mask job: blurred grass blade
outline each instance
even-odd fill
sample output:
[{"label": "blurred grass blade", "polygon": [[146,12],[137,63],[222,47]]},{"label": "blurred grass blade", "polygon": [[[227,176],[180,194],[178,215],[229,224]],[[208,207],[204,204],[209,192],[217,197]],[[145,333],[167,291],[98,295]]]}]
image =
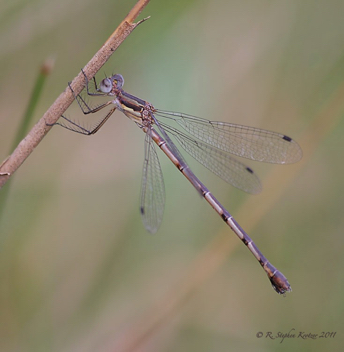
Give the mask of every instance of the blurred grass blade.
[{"label": "blurred grass blade", "polygon": [[[37,105],[42,93],[45,82],[47,77],[51,72],[53,68],[54,64],[54,60],[51,56],[42,64],[37,77],[28,105],[23,117],[11,146],[11,151],[18,145],[20,141],[24,138],[28,131]],[[4,187],[1,193],[0,202],[0,221],[2,216],[8,195],[10,187],[10,181],[9,179],[7,187]]]},{"label": "blurred grass blade", "polygon": [[24,137],[27,133],[36,107],[43,90],[44,85],[47,77],[51,72],[53,68],[54,64],[54,58],[48,58],[42,65],[36,80],[26,111],[24,115],[21,123],[17,131],[16,137],[14,139],[11,148],[11,152],[15,148]]}]

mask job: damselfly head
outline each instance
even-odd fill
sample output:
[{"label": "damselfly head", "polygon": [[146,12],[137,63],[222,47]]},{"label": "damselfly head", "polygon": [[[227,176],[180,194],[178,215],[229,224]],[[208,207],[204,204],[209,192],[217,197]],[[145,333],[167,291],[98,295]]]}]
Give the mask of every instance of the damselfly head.
[{"label": "damselfly head", "polygon": [[113,86],[115,86],[116,89],[121,89],[123,87],[124,83],[124,77],[120,74],[116,74],[111,77],[111,78]]},{"label": "damselfly head", "polygon": [[115,74],[109,78],[106,78],[101,81],[99,86],[98,91],[107,94],[111,92],[113,88],[118,89],[122,89],[122,88],[124,84],[124,80],[123,76],[119,74]]},{"label": "damselfly head", "polygon": [[106,78],[102,80],[100,84],[99,89],[102,93],[107,93],[111,92],[113,86],[112,82],[110,78]]}]

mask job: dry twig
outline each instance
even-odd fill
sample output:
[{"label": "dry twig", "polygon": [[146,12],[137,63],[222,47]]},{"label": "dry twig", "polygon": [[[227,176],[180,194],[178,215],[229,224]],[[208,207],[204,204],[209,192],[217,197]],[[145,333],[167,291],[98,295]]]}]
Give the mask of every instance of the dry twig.
[{"label": "dry twig", "polygon": [[[10,156],[0,165],[0,189],[33,151],[36,146],[41,142],[43,138],[49,131],[52,127],[46,125],[55,123],[71,104],[74,99],[73,95],[68,87],[60,95],[37,123],[20,143]],[[133,22],[150,0],[139,0],[122,22],[100,49],[87,64],[83,69],[88,78],[92,78],[106,62],[113,53],[132,31],[141,23],[147,19],[144,19],[134,24]],[[76,94],[80,93],[85,85],[84,75],[80,72],[78,76],[72,81],[71,86]]]}]

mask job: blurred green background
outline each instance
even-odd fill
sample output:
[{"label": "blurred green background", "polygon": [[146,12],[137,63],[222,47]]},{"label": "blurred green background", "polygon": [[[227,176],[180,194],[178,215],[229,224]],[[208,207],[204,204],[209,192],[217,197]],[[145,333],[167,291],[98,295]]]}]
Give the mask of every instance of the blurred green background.
[{"label": "blurred green background", "polygon": [[[344,341],[343,295],[344,167],[343,159],[344,137],[344,3],[340,1],[286,1],[169,0],[151,1],[139,18],[152,16],[129,36],[97,76],[120,72],[125,78],[125,89],[163,109],[179,111],[208,118],[264,128],[284,133],[299,141],[304,151],[303,161],[295,165],[281,166],[249,163],[261,177],[264,189],[260,195],[248,195],[224,183],[187,156],[192,169],[249,233],[262,251],[289,279],[294,292],[283,297],[276,294],[255,259],[162,153],[158,150],[164,174],[167,200],[163,224],[155,236],[148,234],[142,225],[139,212],[140,181],[143,159],[143,133],[121,113],[116,112],[99,133],[89,138],[54,127],[14,176],[0,225],[0,351],[179,351],[341,351]],[[136,1],[125,0],[105,1],[2,0],[0,15],[0,161],[6,158],[26,107],[41,64],[48,57],[55,57],[55,66],[47,81],[35,115],[36,122],[120,23]],[[334,337],[303,340],[297,337],[300,332],[316,334],[336,332]],[[267,331],[296,334],[295,338],[273,340],[266,337]],[[67,112],[68,117],[78,113],[74,103]],[[263,331],[262,339],[255,335]]]}]

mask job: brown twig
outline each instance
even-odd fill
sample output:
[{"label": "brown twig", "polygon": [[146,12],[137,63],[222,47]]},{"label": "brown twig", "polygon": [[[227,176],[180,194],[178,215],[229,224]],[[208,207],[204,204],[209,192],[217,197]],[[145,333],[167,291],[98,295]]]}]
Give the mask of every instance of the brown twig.
[{"label": "brown twig", "polygon": [[[33,151],[36,146],[41,142],[44,136],[48,133],[51,127],[46,124],[54,124],[72,103],[74,98],[69,88],[66,88],[27,135],[18,145],[11,155],[0,165],[0,189]],[[147,19],[146,18],[136,23],[133,22],[149,2],[149,0],[139,0],[118,27],[100,49],[86,65],[83,69],[88,78],[92,78],[106,62],[113,53],[132,31],[141,23]],[[85,85],[84,75],[80,72],[78,76],[72,81],[71,86],[76,94],[80,93]]]}]

